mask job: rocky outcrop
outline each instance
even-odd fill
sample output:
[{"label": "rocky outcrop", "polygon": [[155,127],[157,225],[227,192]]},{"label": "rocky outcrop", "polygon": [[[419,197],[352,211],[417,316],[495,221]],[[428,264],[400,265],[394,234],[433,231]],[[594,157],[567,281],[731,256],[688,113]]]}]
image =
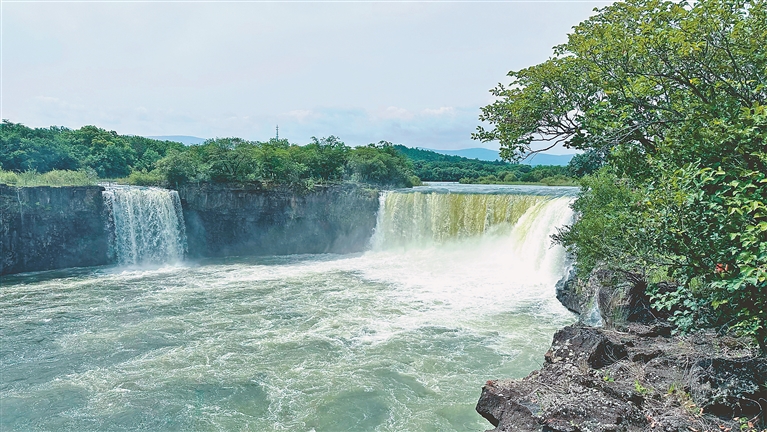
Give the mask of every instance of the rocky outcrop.
[{"label": "rocky outcrop", "polygon": [[308,253],[345,253],[361,251],[367,247],[375,226],[378,207],[378,192],[353,185],[342,185],[327,187],[316,187],[313,191],[298,193],[288,190],[264,190],[254,186],[210,185],[185,185],[179,189],[186,227],[189,256],[198,257],[244,255],[270,255]]},{"label": "rocky outcrop", "polygon": [[[546,353],[543,367],[521,380],[490,380],[483,388],[476,410],[495,426],[494,431],[604,432],[611,431],[757,431],[767,412],[767,358],[756,356],[755,349],[744,340],[703,332],[687,336],[673,336],[667,315],[651,309],[644,281],[636,275],[614,272],[599,266],[584,280],[577,279],[574,271],[557,284],[557,298],[570,310],[581,315],[580,322],[556,332],[550,351]],[[597,321],[601,327],[588,326],[589,321]]]},{"label": "rocky outcrop", "polygon": [[98,186],[70,187],[15,187],[0,185],[0,274],[5,274],[72,267],[104,265],[108,262],[108,238],[104,221],[102,193],[103,188]]},{"label": "rocky outcrop", "polygon": [[488,381],[484,387],[476,410],[496,427],[493,431],[607,432],[612,431],[716,431],[757,430],[762,413],[767,412],[767,359],[756,357],[741,340],[704,333],[683,338],[670,336],[670,328],[666,324],[646,325],[632,323],[622,331],[591,327],[580,324],[566,327],[555,334],[551,349],[546,353],[544,366],[523,379]]},{"label": "rocky outcrop", "polygon": [[642,277],[631,273],[618,272],[599,266],[592,271],[586,279],[581,279],[577,277],[575,268],[571,268],[566,276],[561,279],[556,285],[556,297],[569,310],[577,314],[581,322],[589,325],[613,327],[618,327],[627,322],[650,323],[668,318],[668,313],[655,310],[651,307],[650,299],[645,293],[647,286]]}]

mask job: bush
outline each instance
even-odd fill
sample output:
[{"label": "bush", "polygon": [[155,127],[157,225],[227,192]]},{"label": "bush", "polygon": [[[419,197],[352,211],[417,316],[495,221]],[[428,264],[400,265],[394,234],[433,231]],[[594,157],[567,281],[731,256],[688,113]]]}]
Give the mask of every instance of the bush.
[{"label": "bush", "polygon": [[163,186],[165,183],[165,179],[163,175],[157,170],[149,172],[145,170],[141,170],[139,171],[134,171],[125,179],[126,183],[131,185],[142,186]]},{"label": "bush", "polygon": [[406,157],[395,149],[391,143],[382,141],[378,144],[372,144],[355,148],[350,151],[348,167],[351,179],[355,181],[383,186],[402,187],[411,187],[412,165]]},{"label": "bush", "polygon": [[42,174],[32,171],[27,171],[18,173],[0,170],[0,183],[16,186],[24,186],[28,187],[37,186],[85,186],[96,185],[98,180],[94,170],[80,170],[76,171],[68,170],[54,170]]}]

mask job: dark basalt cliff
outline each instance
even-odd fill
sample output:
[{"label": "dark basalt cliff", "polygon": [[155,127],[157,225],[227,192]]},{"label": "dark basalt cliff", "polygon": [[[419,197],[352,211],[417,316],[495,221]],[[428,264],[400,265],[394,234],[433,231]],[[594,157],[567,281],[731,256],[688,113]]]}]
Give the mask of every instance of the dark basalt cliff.
[{"label": "dark basalt cliff", "polygon": [[82,266],[93,266],[107,264],[108,238],[104,222],[102,193],[104,189],[99,186],[69,187],[25,187],[19,188],[0,185],[0,274],[4,274]]},{"label": "dark basalt cliff", "polygon": [[303,253],[345,253],[361,251],[367,247],[375,226],[378,207],[378,192],[352,185],[342,185],[316,188],[310,192],[298,193],[287,190],[263,190],[256,188],[214,185],[189,186],[179,188],[186,226],[189,257],[249,255],[273,255]]},{"label": "dark basalt cliff", "polygon": [[[362,251],[367,247],[375,227],[379,192],[354,185],[322,187],[303,193],[287,190],[265,190],[254,187],[203,184],[183,186],[179,191],[185,220],[189,257],[318,253],[344,253]],[[103,187],[13,187],[0,185],[0,274],[6,274],[74,267],[105,265],[109,263],[109,234],[102,195]]]},{"label": "dark basalt cliff", "polygon": [[558,296],[569,309],[588,315],[595,309],[605,327],[594,327],[581,323],[566,327],[556,333],[550,350],[546,353],[543,367],[520,380],[493,380],[485,383],[476,410],[495,426],[494,431],[602,432],[615,431],[759,431],[765,428],[764,416],[767,411],[767,358],[759,357],[745,341],[711,333],[698,333],[686,336],[672,336],[671,325],[649,307],[642,282],[627,275],[619,276],[604,269],[596,269],[586,281],[563,281],[558,287]]}]

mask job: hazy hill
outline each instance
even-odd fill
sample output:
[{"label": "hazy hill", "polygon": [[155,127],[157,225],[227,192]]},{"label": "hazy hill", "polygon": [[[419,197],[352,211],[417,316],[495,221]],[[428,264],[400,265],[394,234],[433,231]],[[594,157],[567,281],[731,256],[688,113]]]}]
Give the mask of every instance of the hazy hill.
[{"label": "hazy hill", "polygon": [[148,136],[147,138],[165,141],[169,141],[180,142],[186,145],[201,144],[207,139],[192,136],[174,135],[169,135],[167,136]]},{"label": "hazy hill", "polygon": [[[499,151],[482,148],[473,148],[457,150],[448,150],[428,149],[424,148],[423,150],[433,151],[440,154],[456,156],[472,159],[476,159],[486,161],[494,161],[499,160]],[[532,166],[543,165],[551,165],[566,166],[574,155],[562,155],[537,154],[520,162]]]}]

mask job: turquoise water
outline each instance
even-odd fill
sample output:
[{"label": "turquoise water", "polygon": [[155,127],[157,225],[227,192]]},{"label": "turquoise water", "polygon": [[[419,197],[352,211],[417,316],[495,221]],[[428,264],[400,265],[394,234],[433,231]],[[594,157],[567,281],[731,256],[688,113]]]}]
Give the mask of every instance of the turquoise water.
[{"label": "turquoise water", "polygon": [[488,231],[479,236],[399,248],[380,247],[359,255],[319,255],[213,260],[145,268],[112,267],[80,269],[4,277],[0,291],[0,430],[137,430],[368,431],[477,431],[490,427],[474,410],[482,385],[488,379],[524,376],[539,367],[554,331],[574,319],[554,298],[554,284],[564,271],[562,250],[550,247],[549,234],[570,218],[567,197],[538,202],[509,229]]}]

